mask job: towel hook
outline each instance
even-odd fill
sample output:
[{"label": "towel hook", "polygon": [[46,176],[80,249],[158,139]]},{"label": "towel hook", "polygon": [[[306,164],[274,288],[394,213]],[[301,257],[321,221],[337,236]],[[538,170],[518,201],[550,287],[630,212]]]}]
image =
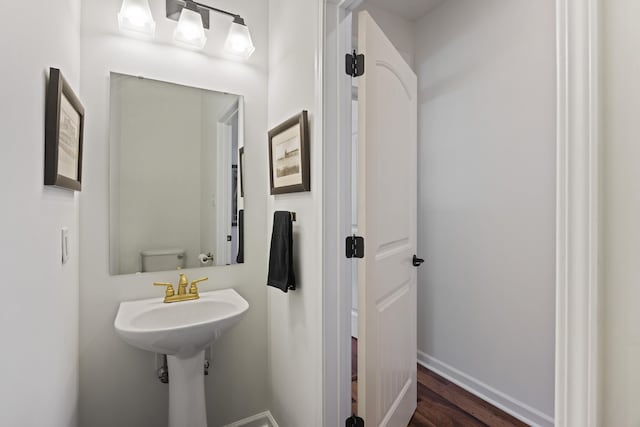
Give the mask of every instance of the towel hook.
[{"label": "towel hook", "polygon": [[289,212],[290,214],[291,220],[292,222],[296,222],[297,218],[296,212]]}]

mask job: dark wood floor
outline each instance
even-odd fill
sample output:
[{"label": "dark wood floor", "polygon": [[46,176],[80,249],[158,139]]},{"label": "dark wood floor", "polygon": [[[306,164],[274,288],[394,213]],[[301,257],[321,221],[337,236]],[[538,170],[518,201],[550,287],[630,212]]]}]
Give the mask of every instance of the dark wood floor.
[{"label": "dark wood floor", "polygon": [[[431,371],[418,364],[418,394],[417,409],[408,427],[519,427],[526,427],[527,425]],[[357,413],[357,341],[353,338],[352,343],[352,404],[354,413]]]}]

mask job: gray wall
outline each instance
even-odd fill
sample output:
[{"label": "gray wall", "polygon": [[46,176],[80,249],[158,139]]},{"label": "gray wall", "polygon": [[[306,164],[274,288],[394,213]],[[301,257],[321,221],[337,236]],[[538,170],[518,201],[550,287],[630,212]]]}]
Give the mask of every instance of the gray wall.
[{"label": "gray wall", "polygon": [[[37,0],[29,2],[1,2],[0,11],[7,18],[0,29],[0,45],[3,67],[1,83],[0,124],[3,152],[0,158],[0,185],[3,201],[2,207],[3,231],[0,247],[4,302],[0,313],[3,341],[0,362],[0,426],[41,426],[70,427],[77,425],[78,373],[78,264],[79,257],[78,234],[78,192],[43,186],[45,101],[47,79],[50,66],[59,68],[76,93],[80,94],[80,0],[53,1]],[[61,227],[69,228],[70,258],[67,264],[61,265]]]},{"label": "gray wall", "polygon": [[419,360],[437,369],[520,416],[542,425],[551,425],[554,411],[555,231],[555,2],[485,0],[443,1],[416,24],[415,62],[419,80],[419,184],[418,251],[427,262],[418,271],[418,332]]},{"label": "gray wall", "polygon": [[[113,273],[134,273],[142,271],[140,251],[152,249],[180,248],[186,251],[186,267],[199,267],[201,210],[201,196],[200,192],[201,176],[200,163],[204,115],[203,106],[204,91],[150,80],[112,75],[111,94],[118,92],[119,103],[111,106],[111,115],[117,115],[117,126],[110,126],[110,143],[118,145],[119,156],[110,158],[113,163],[110,168],[118,173],[118,186],[111,189],[119,209],[116,221],[118,228],[119,269]],[[167,205],[167,194],[172,194],[172,205]],[[154,127],[155,122],[164,124]]]},{"label": "gray wall", "polygon": [[640,3],[635,0],[602,1],[602,102],[603,122],[602,145],[603,149],[602,192],[602,258],[603,266],[602,280],[603,333],[601,358],[603,369],[601,394],[603,406],[601,426],[640,426],[640,390],[638,386],[640,382],[640,311],[637,306],[640,299],[640,265],[637,259],[640,248],[640,169],[637,164],[640,157],[640,122],[637,115],[640,110],[640,87],[637,82],[640,69],[640,54],[638,47],[640,28],[637,24],[637,18],[640,14]]},{"label": "gray wall", "polygon": [[116,18],[121,1],[83,0],[82,21],[82,95],[88,111],[86,133],[85,180],[81,204],[81,244],[83,249],[80,270],[80,425],[88,427],[115,426],[167,426],[167,386],[156,380],[154,355],[127,345],[114,334],[113,321],[120,301],[125,300],[161,296],[162,292],[152,285],[152,281],[176,281],[178,275],[170,272],[109,276],[108,245],[109,72],[113,71],[207,89],[245,95],[246,127],[246,159],[249,177],[245,187],[246,225],[246,261],[243,265],[184,270],[189,277],[209,275],[209,280],[200,287],[202,291],[233,287],[250,303],[250,309],[241,322],[213,346],[210,374],[206,379],[207,405],[210,427],[220,426],[268,409],[267,368],[267,300],[265,287],[266,267],[266,152],[264,139],[267,129],[267,5],[247,0],[219,4],[241,14],[250,24],[257,50],[248,62],[234,62],[218,57],[230,20],[216,17],[205,52],[194,52],[173,46],[171,40],[175,22],[164,19],[164,1],[150,1],[157,26],[155,41],[142,41],[119,35]]}]

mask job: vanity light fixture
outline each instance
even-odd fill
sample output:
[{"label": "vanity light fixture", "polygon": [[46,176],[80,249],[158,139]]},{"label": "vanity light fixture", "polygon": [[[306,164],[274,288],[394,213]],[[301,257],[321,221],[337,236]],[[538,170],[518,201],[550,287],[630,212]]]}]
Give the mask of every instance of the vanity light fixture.
[{"label": "vanity light fixture", "polygon": [[174,32],[174,41],[183,46],[196,49],[202,49],[205,45],[207,39],[204,30],[203,20],[198,7],[194,2],[187,1],[185,6],[181,12],[177,27]]},{"label": "vanity light fixture", "polygon": [[232,17],[233,19],[224,47],[226,52],[232,55],[245,59],[249,58],[255,49],[251,37],[249,30],[241,16],[230,12],[190,0],[166,0],[167,17],[174,20],[179,20],[174,35],[174,40],[180,44],[197,49],[202,49],[206,42],[206,37],[203,30],[210,27],[209,10]]},{"label": "vanity light fixture", "polygon": [[229,30],[225,44],[225,51],[231,54],[239,57],[245,59],[249,58],[254,51],[255,50],[248,27],[245,25],[244,21],[240,16],[236,16],[233,21]]},{"label": "vanity light fixture", "polygon": [[152,37],[154,36],[156,24],[152,16],[148,0],[123,0],[122,6],[118,15],[118,19],[119,27],[121,31],[135,36]]}]

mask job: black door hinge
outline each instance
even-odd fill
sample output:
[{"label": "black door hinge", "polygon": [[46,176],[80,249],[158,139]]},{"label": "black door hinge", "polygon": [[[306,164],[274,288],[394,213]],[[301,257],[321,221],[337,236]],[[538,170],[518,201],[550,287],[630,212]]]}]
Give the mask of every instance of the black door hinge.
[{"label": "black door hinge", "polygon": [[364,54],[359,54],[354,50],[352,54],[346,54],[346,73],[352,77],[358,77],[363,75],[365,71],[365,58]]},{"label": "black door hinge", "polygon": [[346,427],[363,427],[365,426],[364,421],[362,418],[355,416],[357,415],[353,415],[347,419],[346,422]]},{"label": "black door hinge", "polygon": [[359,236],[354,235],[346,237],[346,258],[364,258],[364,252],[365,248],[364,243],[364,238]]},{"label": "black door hinge", "polygon": [[424,263],[424,259],[416,257],[418,256],[414,254],[413,257],[412,261],[412,265],[415,267],[420,267],[421,264]]}]

